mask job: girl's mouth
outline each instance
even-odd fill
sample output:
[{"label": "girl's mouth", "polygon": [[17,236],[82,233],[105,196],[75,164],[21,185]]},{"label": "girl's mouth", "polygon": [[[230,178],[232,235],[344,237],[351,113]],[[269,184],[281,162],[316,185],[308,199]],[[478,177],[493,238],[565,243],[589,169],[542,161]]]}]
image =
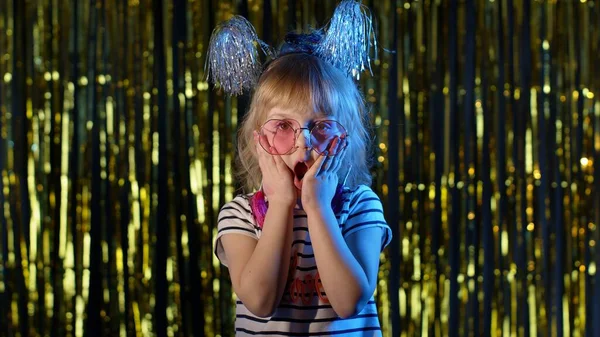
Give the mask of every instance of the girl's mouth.
[{"label": "girl's mouth", "polygon": [[294,184],[300,191],[302,188],[302,180],[308,170],[308,166],[303,162],[299,162],[295,165],[294,170]]}]

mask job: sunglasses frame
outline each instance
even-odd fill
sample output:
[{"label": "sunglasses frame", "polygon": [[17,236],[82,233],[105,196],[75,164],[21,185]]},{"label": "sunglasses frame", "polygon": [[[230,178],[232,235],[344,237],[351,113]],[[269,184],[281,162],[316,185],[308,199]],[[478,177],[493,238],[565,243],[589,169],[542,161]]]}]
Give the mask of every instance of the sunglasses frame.
[{"label": "sunglasses frame", "polygon": [[[264,126],[273,121],[279,121],[287,123],[291,127],[294,132],[294,145],[285,153],[271,153],[263,144],[259,139],[259,143],[264,150],[268,153],[272,155],[286,155],[294,153],[298,147],[295,145],[298,139],[299,131],[304,130],[308,130],[309,134],[308,141],[310,145],[310,150],[316,152],[321,155],[324,152],[319,152],[313,145],[311,140],[313,131],[315,127],[320,123],[325,122],[332,122],[338,124],[344,132],[338,137],[344,141],[343,146],[334,154],[330,154],[327,156],[334,156],[341,152],[348,144],[348,140],[349,136],[347,131],[345,127],[339,122],[334,120],[320,120],[315,122],[310,128],[302,127],[295,127],[301,125],[298,121],[291,119],[280,119],[274,118],[268,120],[260,126],[260,129],[258,130],[259,136],[266,136],[263,132]],[[272,131],[267,130],[268,132]]]}]

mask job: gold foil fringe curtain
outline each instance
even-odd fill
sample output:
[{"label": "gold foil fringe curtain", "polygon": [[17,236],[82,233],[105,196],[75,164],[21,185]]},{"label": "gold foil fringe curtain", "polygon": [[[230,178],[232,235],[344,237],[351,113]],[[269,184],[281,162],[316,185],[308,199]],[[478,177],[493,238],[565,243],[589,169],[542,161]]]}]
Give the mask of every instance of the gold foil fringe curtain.
[{"label": "gold foil fringe curtain", "polygon": [[[286,30],[324,25],[337,4],[333,1],[265,1],[57,0],[13,1],[0,1],[0,334],[4,336],[202,336],[233,336],[233,296],[226,269],[220,266],[212,252],[218,209],[233,196],[240,183],[233,180],[236,127],[247,106],[247,99],[228,99],[207,84],[204,69],[207,42],[214,25],[236,13],[248,16],[265,42],[278,46]],[[600,280],[597,272],[600,213],[600,49],[600,4],[596,1],[456,0],[396,1],[366,1],[376,18],[379,43],[384,49],[374,67],[374,75],[360,81],[373,113],[375,145],[374,189],[381,195],[395,239],[383,255],[377,295],[384,336],[596,336],[600,334]]]}]

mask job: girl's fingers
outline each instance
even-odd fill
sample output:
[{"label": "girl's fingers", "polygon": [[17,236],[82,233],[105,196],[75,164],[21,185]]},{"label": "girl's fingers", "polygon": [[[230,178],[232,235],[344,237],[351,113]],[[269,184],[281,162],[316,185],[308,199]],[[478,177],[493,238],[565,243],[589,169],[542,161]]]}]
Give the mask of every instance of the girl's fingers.
[{"label": "girl's fingers", "polygon": [[338,151],[340,151],[340,153],[344,153],[343,152],[347,147],[347,139],[345,138],[340,138],[339,146]]},{"label": "girl's fingers", "polygon": [[263,157],[264,155],[261,153],[259,153],[263,150],[259,148],[261,147],[257,145],[256,152],[257,150],[258,159],[258,163],[262,173],[264,175],[266,167],[265,166],[267,165],[265,165]]},{"label": "girl's fingers", "polygon": [[268,151],[271,153],[273,153],[272,147],[270,147],[270,142],[268,140],[266,135],[259,135],[258,138],[260,144],[266,147],[267,145],[270,148],[272,149]]},{"label": "girl's fingers", "polygon": [[343,160],[345,151],[345,148],[343,148],[340,152],[336,154],[334,162],[329,170],[330,173],[336,173],[339,169]]},{"label": "girl's fingers", "polygon": [[269,144],[267,137],[258,133],[257,131],[253,131],[254,139],[256,144],[256,148],[259,159],[259,164],[263,173],[262,175],[276,173],[272,172],[274,168],[279,172],[284,172],[283,169],[287,168],[281,157],[278,155],[277,151],[274,147],[270,147],[268,151],[262,147]]},{"label": "girl's fingers", "polygon": [[257,131],[253,131],[253,138],[256,145],[259,145],[259,135]]},{"label": "girl's fingers", "polygon": [[327,172],[336,172],[338,167],[339,167],[340,157],[341,152],[338,152],[340,149],[342,145],[342,141],[339,137],[335,139],[335,144],[333,144],[332,149],[336,155],[335,155],[331,158],[329,164],[328,162]]},{"label": "girl's fingers", "polygon": [[267,152],[257,140],[260,138],[267,140],[265,136],[261,136],[257,134],[255,138],[257,141],[257,150],[259,158],[259,164],[264,175],[271,175],[277,172],[273,172],[273,170],[282,171],[281,164],[286,165],[285,164],[279,155],[272,155],[268,153],[277,153],[276,149],[271,147]]},{"label": "girl's fingers", "polygon": [[256,131],[254,131],[254,139],[257,145],[264,150],[264,152],[272,153],[272,148],[269,147],[269,151],[268,151],[264,148],[269,145],[269,144],[268,140],[266,136],[262,134],[260,134]]},{"label": "girl's fingers", "polygon": [[[277,162],[275,158],[275,157],[279,157],[277,156],[268,154],[265,150],[265,153],[263,153],[264,161],[266,168],[270,175],[275,173],[279,171],[277,166]],[[272,149],[269,151],[271,152],[274,150]]]},{"label": "girl's fingers", "polygon": [[272,147],[271,151],[274,155],[271,156],[273,160],[275,165],[279,172],[285,172],[285,170],[288,170],[287,166],[279,154],[278,154],[276,149]]},{"label": "girl's fingers", "polygon": [[329,160],[329,151],[326,150],[326,151],[321,154],[313,166],[315,167],[314,174],[314,176],[318,176],[321,174],[326,172],[326,170]]},{"label": "girl's fingers", "polygon": [[334,153],[334,151],[338,145],[340,140],[339,137],[335,136],[333,140],[331,142],[328,147],[328,153]]},{"label": "girl's fingers", "polygon": [[269,169],[267,160],[269,160],[264,156],[266,155],[264,150],[259,143],[258,139],[259,135],[255,130],[254,132],[255,148],[257,153],[258,161],[259,166],[263,175],[264,176],[268,169]]},{"label": "girl's fingers", "polygon": [[320,173],[324,173],[331,172],[331,168],[335,163],[336,159],[335,161],[336,156],[334,155],[330,156],[329,154],[331,153],[335,153],[336,149],[338,145],[339,140],[336,136],[328,146],[327,149],[325,162],[321,168],[319,172]]},{"label": "girl's fingers", "polygon": [[330,156],[329,154],[333,152],[337,151],[337,148],[340,144],[340,139],[336,136],[327,147],[327,150],[322,153],[313,166],[315,167],[314,175],[318,176],[323,173],[332,172],[332,166],[336,165],[337,159],[336,161],[337,155]]}]

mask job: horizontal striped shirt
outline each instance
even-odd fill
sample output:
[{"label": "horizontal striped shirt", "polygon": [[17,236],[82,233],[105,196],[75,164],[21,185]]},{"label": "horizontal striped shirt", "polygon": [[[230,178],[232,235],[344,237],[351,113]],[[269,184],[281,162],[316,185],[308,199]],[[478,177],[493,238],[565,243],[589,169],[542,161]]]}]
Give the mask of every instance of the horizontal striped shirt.
[{"label": "horizontal striped shirt", "polygon": [[[342,320],[334,311],[329,303],[320,279],[308,231],[307,214],[297,206],[294,210],[294,223],[290,269],[286,288],[282,300],[272,316],[265,318],[255,316],[238,300],[236,304],[236,336],[331,336],[381,336],[381,330],[378,318],[377,309],[373,296],[359,314]],[[378,227],[384,229],[381,250],[391,242],[391,230],[385,220],[380,199],[368,186],[361,185],[352,190],[346,188],[342,194],[343,206],[336,216],[343,238],[366,228]],[[224,206],[219,213],[218,224],[218,231],[215,248],[215,252],[221,263],[227,266],[227,258],[220,241],[221,236],[232,233],[245,235],[259,240],[262,232],[255,222],[249,203],[250,194],[238,196]]]}]

